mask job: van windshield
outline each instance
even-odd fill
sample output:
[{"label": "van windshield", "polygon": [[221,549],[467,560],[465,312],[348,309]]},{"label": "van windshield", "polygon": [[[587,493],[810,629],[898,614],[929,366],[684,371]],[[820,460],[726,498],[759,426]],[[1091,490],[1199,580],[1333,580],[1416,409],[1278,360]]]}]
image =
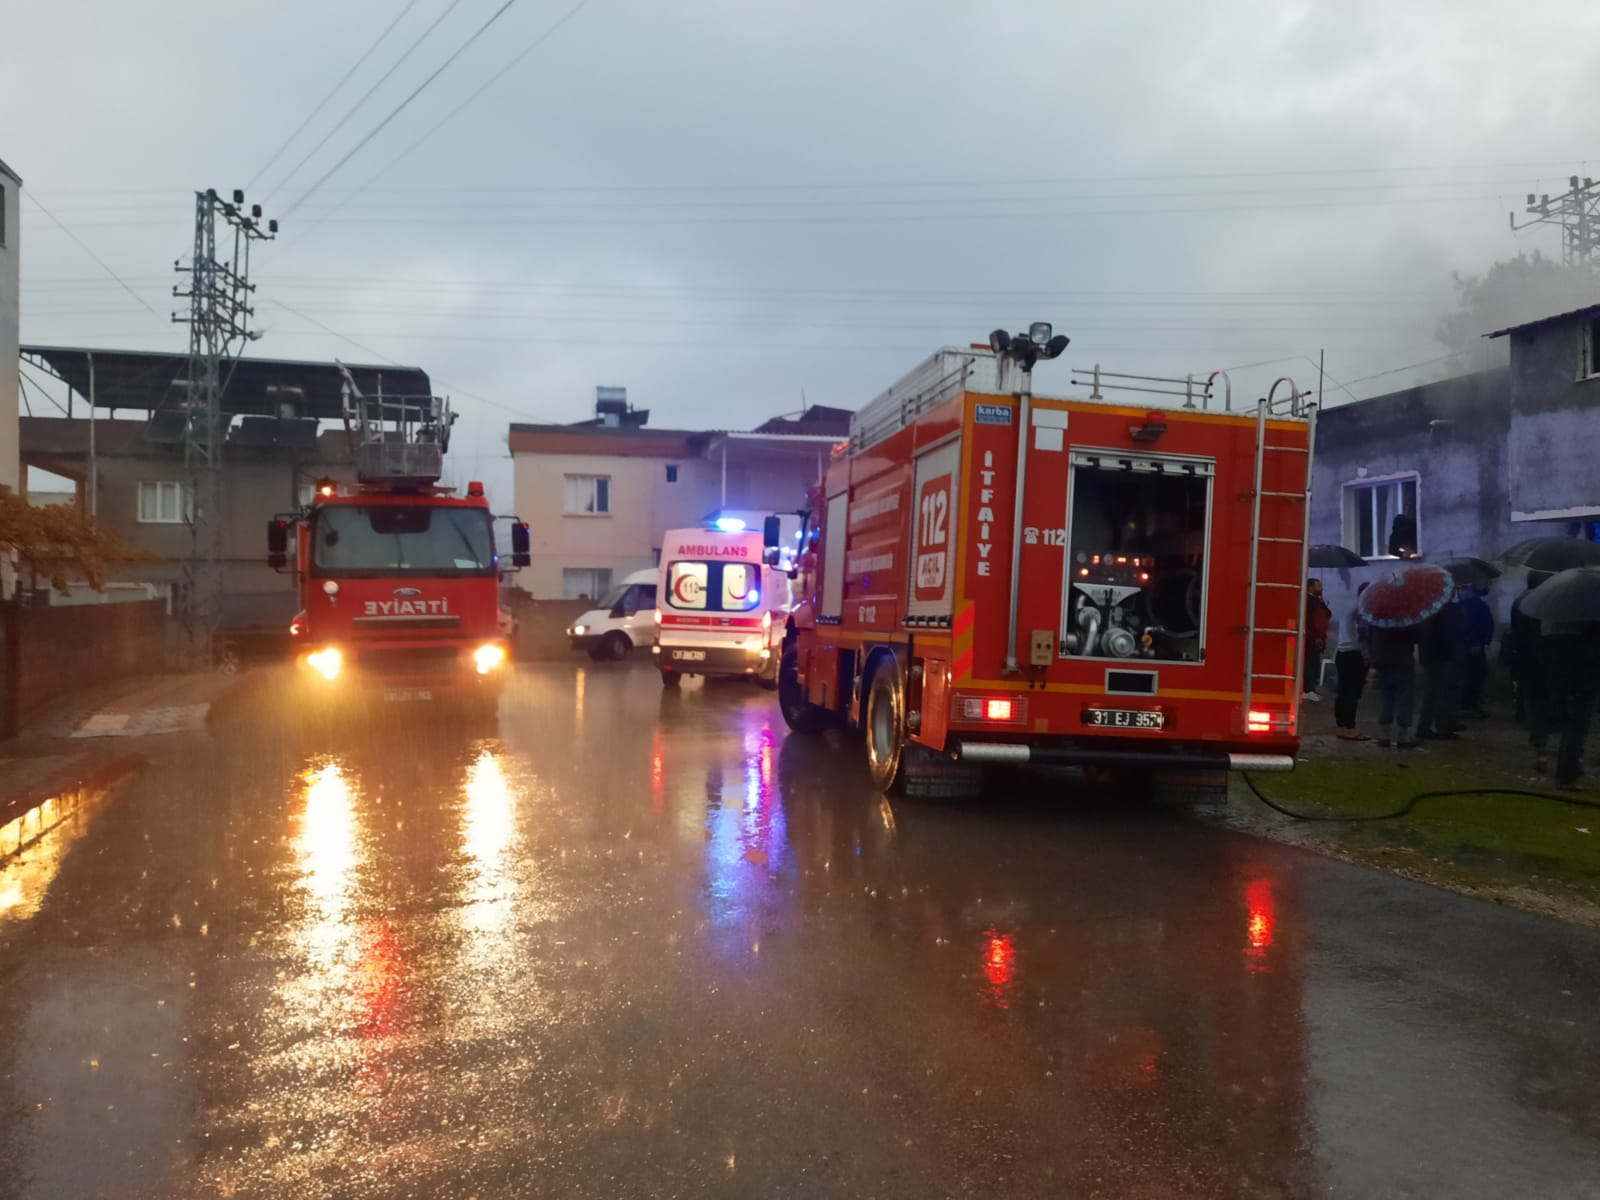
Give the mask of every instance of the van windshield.
[{"label": "van windshield", "polygon": [[319,508],[314,522],[313,564],[319,574],[329,576],[391,575],[412,573],[439,576],[462,576],[494,574],[495,564],[489,514],[480,509],[411,505],[336,505]]},{"label": "van windshield", "polygon": [[746,563],[681,560],[670,563],[668,571],[667,602],[672,608],[691,611],[724,612],[749,612],[761,603],[759,566]]}]

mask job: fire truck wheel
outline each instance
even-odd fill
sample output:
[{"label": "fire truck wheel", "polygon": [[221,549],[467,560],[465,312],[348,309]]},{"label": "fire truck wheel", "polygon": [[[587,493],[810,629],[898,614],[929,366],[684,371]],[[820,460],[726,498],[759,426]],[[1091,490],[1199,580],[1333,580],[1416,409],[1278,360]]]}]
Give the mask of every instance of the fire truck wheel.
[{"label": "fire truck wheel", "polygon": [[614,632],[607,635],[599,645],[600,657],[612,661],[621,661],[626,659],[633,645],[626,636],[619,632]]},{"label": "fire truck wheel", "polygon": [[869,771],[874,785],[880,792],[897,792],[904,788],[905,727],[903,691],[900,684],[899,673],[893,661],[882,664],[873,674],[866,707],[866,742]]},{"label": "fire truck wheel", "polygon": [[800,734],[814,734],[822,732],[829,723],[827,711],[809,702],[804,689],[798,678],[798,650],[792,638],[785,642],[781,657],[778,682],[779,703],[784,718],[790,729]]}]

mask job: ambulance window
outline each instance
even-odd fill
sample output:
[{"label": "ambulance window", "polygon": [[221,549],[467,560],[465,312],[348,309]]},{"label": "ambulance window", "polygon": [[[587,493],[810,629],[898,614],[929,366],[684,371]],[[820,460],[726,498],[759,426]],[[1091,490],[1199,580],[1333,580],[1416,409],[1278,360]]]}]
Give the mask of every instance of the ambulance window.
[{"label": "ambulance window", "polygon": [[748,564],[738,563],[724,563],[721,568],[721,607],[723,611],[738,612],[752,610],[760,601],[758,569]]},{"label": "ambulance window", "polygon": [[701,562],[681,562],[673,562],[669,568],[669,596],[672,607],[683,609],[705,609],[707,605],[708,564]]},{"label": "ambulance window", "polygon": [[754,610],[761,603],[759,566],[742,563],[679,561],[669,565],[667,602],[672,608],[740,613]]}]

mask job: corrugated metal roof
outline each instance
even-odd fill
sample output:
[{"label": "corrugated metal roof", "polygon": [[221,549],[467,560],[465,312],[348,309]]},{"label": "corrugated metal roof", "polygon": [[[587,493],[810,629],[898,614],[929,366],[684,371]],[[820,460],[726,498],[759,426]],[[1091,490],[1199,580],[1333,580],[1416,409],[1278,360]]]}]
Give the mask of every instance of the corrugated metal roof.
[{"label": "corrugated metal roof", "polygon": [[[89,357],[93,356],[96,404],[101,407],[151,412],[177,403],[184,389],[174,384],[188,376],[188,354],[77,347],[23,345],[20,354],[41,360],[81,396],[89,395]],[[227,375],[228,383],[220,404],[223,413],[278,416],[281,404],[294,404],[296,417],[338,419],[343,416],[342,375],[334,362],[243,357]],[[362,392],[377,395],[381,376],[383,395],[395,398],[432,396],[432,384],[426,372],[417,367],[345,364]]]},{"label": "corrugated metal roof", "polygon": [[1600,300],[1596,303],[1565,312],[1514,325],[1483,335],[1487,338],[1496,338],[1533,327],[1583,316],[1600,315]]}]

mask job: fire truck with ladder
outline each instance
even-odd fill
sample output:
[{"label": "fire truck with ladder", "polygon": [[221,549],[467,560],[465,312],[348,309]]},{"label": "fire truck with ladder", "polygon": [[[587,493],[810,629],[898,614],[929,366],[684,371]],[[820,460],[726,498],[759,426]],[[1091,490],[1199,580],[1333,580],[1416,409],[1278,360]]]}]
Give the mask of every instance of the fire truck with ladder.
[{"label": "fire truck with ladder", "polygon": [[[499,601],[501,565],[484,484],[470,481],[464,497],[439,484],[454,416],[445,398],[382,396],[363,396],[347,370],[344,383],[345,423],[353,452],[357,484],[347,489],[327,478],[318,483],[310,505],[268,523],[269,564],[287,570],[292,546],[301,607],[289,630],[297,659],[316,694],[378,693],[386,700],[464,699],[491,706],[499,695],[510,663],[513,623]],[[510,569],[528,565],[529,533],[523,521],[512,519]]]},{"label": "fire truck with ladder", "polygon": [[[996,330],[988,345],[942,349],[858,412],[808,503],[781,662],[779,703],[790,727],[808,733],[841,722],[863,729],[872,782],[881,789],[963,790],[986,764],[1076,767],[1094,776],[1204,798],[1225,790],[1229,770],[1290,771],[1297,751],[1314,402],[1285,378],[1248,410],[1235,411],[1225,373],[1199,381],[1081,371],[1089,396],[1049,397],[1030,393],[1034,363],[1059,356],[1068,341],[1042,322],[1015,337]],[[1142,393],[1137,403],[1107,401],[1104,390]]]}]

